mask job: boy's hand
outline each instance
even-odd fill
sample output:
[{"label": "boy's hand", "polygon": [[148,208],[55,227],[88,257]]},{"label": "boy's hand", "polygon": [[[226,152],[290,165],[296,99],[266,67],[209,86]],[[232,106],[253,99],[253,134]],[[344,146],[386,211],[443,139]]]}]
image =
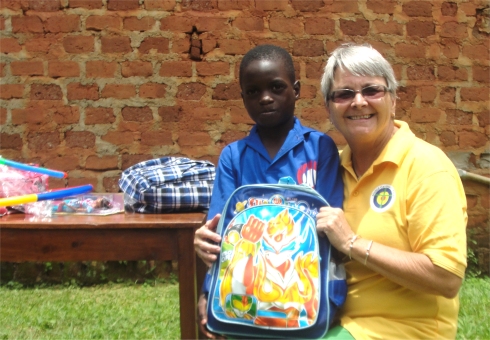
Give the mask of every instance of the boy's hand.
[{"label": "boy's hand", "polygon": [[201,294],[199,298],[198,305],[198,320],[200,332],[204,335],[209,339],[226,339],[225,337],[209,332],[209,331],[206,326],[207,322],[207,298],[205,294]]},{"label": "boy's hand", "polygon": [[202,259],[205,264],[209,267],[217,260],[217,255],[220,251],[220,247],[216,245],[221,242],[221,236],[215,232],[221,215],[217,214],[213,219],[207,221],[205,225],[200,228],[195,232],[194,245],[195,250],[198,256]]}]

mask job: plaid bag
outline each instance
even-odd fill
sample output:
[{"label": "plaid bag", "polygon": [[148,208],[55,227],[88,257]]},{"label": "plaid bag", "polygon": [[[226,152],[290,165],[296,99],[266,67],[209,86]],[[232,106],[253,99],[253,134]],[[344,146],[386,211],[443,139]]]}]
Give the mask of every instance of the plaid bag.
[{"label": "plaid bag", "polygon": [[183,157],[165,157],[141,162],[130,167],[123,172],[118,184],[124,193],[126,210],[133,210],[140,213],[160,213],[208,210],[215,176],[215,167],[210,161],[193,160]]}]

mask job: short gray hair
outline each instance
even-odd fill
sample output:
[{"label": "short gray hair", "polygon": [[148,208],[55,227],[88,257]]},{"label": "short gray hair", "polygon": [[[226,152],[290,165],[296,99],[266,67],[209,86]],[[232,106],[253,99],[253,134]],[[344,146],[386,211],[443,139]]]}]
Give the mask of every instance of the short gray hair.
[{"label": "short gray hair", "polygon": [[321,81],[321,91],[326,103],[329,96],[333,82],[334,76],[337,69],[345,70],[357,76],[365,76],[382,77],[386,80],[388,91],[396,99],[396,90],[398,85],[394,73],[393,69],[389,62],[377,51],[370,44],[362,44],[346,43],[335,49],[327,61]]}]

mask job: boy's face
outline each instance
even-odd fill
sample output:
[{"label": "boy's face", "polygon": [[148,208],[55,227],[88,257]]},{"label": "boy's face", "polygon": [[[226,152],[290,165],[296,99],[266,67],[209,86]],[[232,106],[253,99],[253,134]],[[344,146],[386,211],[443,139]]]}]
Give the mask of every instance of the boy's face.
[{"label": "boy's face", "polygon": [[257,125],[265,127],[276,127],[291,121],[294,117],[295,101],[299,98],[300,88],[299,81],[292,83],[281,59],[276,60],[257,60],[253,61],[243,70],[240,82],[242,92],[241,93],[245,108],[252,119]]}]

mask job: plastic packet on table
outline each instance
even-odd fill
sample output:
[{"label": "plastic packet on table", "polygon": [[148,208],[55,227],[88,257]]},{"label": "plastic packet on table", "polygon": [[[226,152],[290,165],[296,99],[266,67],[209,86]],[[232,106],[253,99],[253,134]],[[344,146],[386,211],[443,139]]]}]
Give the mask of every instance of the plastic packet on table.
[{"label": "plastic packet on table", "polygon": [[[19,196],[43,192],[48,190],[48,175],[14,169],[4,165],[0,165],[0,198]],[[26,205],[16,205],[9,207],[18,212],[31,213],[29,209],[42,210],[46,203],[36,202],[36,204],[31,203],[29,207]],[[7,211],[1,213],[7,213]]]},{"label": "plastic packet on table", "polygon": [[110,215],[124,212],[124,206],[122,194],[98,193],[91,193],[89,194],[85,194],[67,197],[59,200],[55,200],[51,201],[51,209],[53,214],[58,215],[62,215],[66,214],[73,215]]}]

